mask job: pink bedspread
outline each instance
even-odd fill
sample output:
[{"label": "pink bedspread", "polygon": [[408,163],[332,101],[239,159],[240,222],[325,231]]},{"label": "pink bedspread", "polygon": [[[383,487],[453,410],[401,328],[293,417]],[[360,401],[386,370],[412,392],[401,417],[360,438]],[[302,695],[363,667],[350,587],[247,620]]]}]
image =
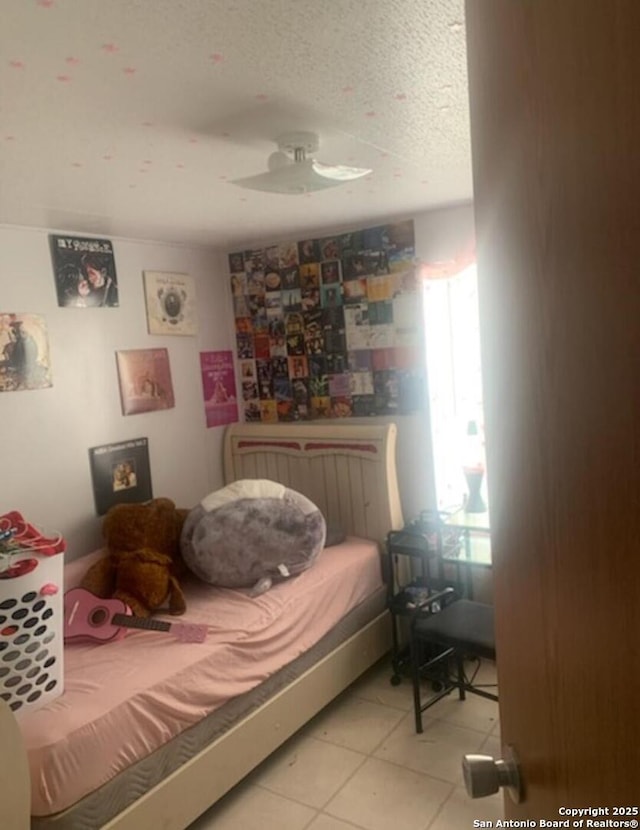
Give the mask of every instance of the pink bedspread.
[{"label": "pink bedspread", "polygon": [[[325,549],[313,567],[299,576],[278,584],[261,597],[251,598],[246,592],[214,588],[203,583],[188,585],[188,611],[181,620],[209,624],[214,627],[204,644],[183,644],[164,633],[134,631],[118,643],[73,645],[65,647],[65,690],[62,696],[41,709],[21,716],[20,722],[29,755],[32,784],[32,814],[40,816],[60,812],[233,697],[246,692],[312,646],[348,612],[382,585],[377,545],[352,538],[345,543]],[[65,567],[66,588],[73,587],[94,558],[86,557]]]}]

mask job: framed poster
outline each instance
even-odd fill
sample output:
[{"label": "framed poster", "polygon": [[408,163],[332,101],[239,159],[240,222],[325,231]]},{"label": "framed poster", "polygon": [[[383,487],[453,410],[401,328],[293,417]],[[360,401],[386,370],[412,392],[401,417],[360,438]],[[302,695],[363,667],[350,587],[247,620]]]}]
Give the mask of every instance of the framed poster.
[{"label": "framed poster", "polygon": [[116,355],[122,408],[123,415],[128,415],[173,408],[175,403],[167,348],[144,349],[116,351]]},{"label": "framed poster", "polygon": [[117,277],[112,243],[106,239],[65,236],[51,234],[49,237],[57,296],[59,306],[83,308],[92,307],[115,307],[119,306]]},{"label": "framed poster", "polygon": [[96,510],[98,515],[104,515],[112,505],[119,503],[132,503],[145,502],[153,499],[149,458],[148,438],[140,438],[122,442],[96,447],[89,449],[90,464]]},{"label": "framed poster", "polygon": [[0,313],[0,392],[38,389],[52,387],[48,337],[45,317],[35,314]]},{"label": "framed poster", "polygon": [[186,274],[151,271],[143,271],[148,328],[149,334],[168,335],[195,335],[197,331],[197,319],[195,309],[195,287],[193,279]]}]

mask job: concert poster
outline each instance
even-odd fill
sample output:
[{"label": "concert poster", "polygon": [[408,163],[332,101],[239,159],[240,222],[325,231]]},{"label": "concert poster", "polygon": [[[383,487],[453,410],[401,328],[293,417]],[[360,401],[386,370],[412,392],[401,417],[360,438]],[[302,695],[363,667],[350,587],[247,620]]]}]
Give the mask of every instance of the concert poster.
[{"label": "concert poster", "polygon": [[61,307],[79,308],[102,307],[115,307],[119,306],[118,285],[113,247],[111,241],[106,239],[49,234],[49,238],[58,304]]},{"label": "concert poster", "polygon": [[[228,424],[238,421],[238,408],[233,355],[230,351],[209,351],[200,353],[200,361],[206,421],[207,428]],[[251,389],[250,395],[245,400],[257,401],[258,396],[257,385],[254,374],[247,377],[243,372],[243,392],[246,387]],[[245,361],[245,371],[249,363]]]}]

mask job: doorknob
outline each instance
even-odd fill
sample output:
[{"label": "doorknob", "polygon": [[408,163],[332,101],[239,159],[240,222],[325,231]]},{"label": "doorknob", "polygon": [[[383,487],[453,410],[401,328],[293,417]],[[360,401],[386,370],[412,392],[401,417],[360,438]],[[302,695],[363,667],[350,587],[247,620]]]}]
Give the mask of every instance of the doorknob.
[{"label": "doorknob", "polygon": [[462,766],[465,785],[468,795],[472,798],[481,798],[498,792],[500,787],[505,787],[514,802],[518,803],[523,800],[524,794],[519,763],[513,747],[507,746],[503,750],[505,759],[495,760],[490,756],[478,754],[468,754],[463,757]]}]

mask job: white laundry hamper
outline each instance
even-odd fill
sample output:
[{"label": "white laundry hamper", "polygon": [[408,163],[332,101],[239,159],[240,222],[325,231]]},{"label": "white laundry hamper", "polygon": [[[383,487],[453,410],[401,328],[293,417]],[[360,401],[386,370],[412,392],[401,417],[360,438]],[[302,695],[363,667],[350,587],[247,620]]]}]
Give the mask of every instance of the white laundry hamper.
[{"label": "white laundry hamper", "polygon": [[62,694],[63,690],[63,566],[65,543],[60,535],[47,537],[26,521],[19,512],[13,511],[0,516],[0,697],[18,716],[25,711],[32,711]]}]

